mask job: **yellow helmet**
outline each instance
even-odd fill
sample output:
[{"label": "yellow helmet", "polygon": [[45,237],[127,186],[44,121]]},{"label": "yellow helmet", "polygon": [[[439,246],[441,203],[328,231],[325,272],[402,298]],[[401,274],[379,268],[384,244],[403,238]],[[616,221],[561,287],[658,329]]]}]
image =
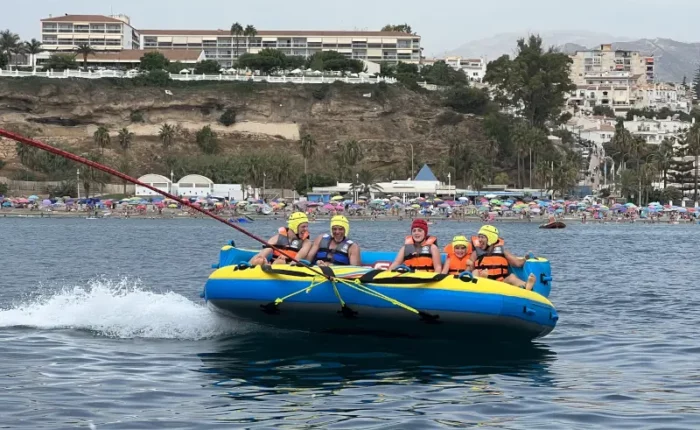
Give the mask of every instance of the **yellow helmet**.
[{"label": "yellow helmet", "polygon": [[288,221],[288,228],[294,232],[295,234],[299,233],[298,229],[301,224],[309,222],[307,215],[302,212],[295,212],[290,215]]},{"label": "yellow helmet", "polygon": [[461,246],[468,247],[469,243],[468,239],[464,236],[462,235],[458,235],[453,238],[452,243],[453,248],[459,246]]},{"label": "yellow helmet", "polygon": [[482,235],[486,237],[488,246],[490,246],[494,244],[498,241],[499,237],[499,231],[496,227],[489,225],[483,225],[478,232],[478,235]]},{"label": "yellow helmet", "polygon": [[330,225],[331,231],[334,226],[343,227],[345,230],[345,236],[349,236],[350,225],[348,220],[345,216],[341,215],[335,215],[337,216],[333,216],[330,222]]}]

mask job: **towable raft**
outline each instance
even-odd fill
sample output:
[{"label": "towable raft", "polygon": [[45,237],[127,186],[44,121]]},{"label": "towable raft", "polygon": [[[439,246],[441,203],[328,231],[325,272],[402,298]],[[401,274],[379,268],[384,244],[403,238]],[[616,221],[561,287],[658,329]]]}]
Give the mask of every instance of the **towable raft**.
[{"label": "towable raft", "polygon": [[[487,341],[526,341],[545,336],[553,330],[558,320],[558,315],[548,297],[551,287],[550,263],[542,258],[530,258],[523,268],[514,271],[521,279],[534,272],[538,280],[532,292],[497,281],[481,278],[472,278],[470,274],[444,275],[427,272],[392,272],[371,267],[335,266],[327,268],[280,265],[249,266],[246,261],[257,252],[226,246],[221,251],[220,261],[206,283],[202,295],[208,305],[216,311],[244,320],[285,329],[353,334],[370,334],[405,337],[455,340],[476,339]],[[380,264],[392,253],[362,251],[362,261],[369,266]],[[336,282],[329,281],[326,276],[335,278]]]}]

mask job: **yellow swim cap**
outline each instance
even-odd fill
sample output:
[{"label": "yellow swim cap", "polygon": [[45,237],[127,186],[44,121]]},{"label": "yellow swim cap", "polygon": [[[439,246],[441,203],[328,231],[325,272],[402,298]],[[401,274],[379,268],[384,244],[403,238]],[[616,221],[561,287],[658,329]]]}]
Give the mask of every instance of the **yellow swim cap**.
[{"label": "yellow swim cap", "polygon": [[308,217],[302,212],[294,212],[289,216],[288,223],[288,228],[294,232],[295,234],[299,233],[298,229],[300,225],[304,223],[308,223]]},{"label": "yellow swim cap", "polygon": [[464,236],[462,235],[458,235],[453,238],[452,243],[453,248],[459,246],[461,246],[468,247],[469,243],[468,239]]},{"label": "yellow swim cap", "polygon": [[499,231],[496,227],[489,225],[483,225],[478,232],[478,235],[484,235],[487,239],[487,243],[489,247],[494,244],[498,241],[499,237]]},{"label": "yellow swim cap", "polygon": [[337,215],[331,218],[330,225],[331,230],[334,226],[343,227],[345,230],[345,236],[349,236],[349,232],[350,228],[348,219],[345,216],[341,215]]}]

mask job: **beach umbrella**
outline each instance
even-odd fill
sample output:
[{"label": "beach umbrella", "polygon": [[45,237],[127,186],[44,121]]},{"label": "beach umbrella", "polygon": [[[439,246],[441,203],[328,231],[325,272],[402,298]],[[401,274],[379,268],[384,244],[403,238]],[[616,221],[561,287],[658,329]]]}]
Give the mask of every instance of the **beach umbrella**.
[{"label": "beach umbrella", "polygon": [[38,200],[38,196],[34,195],[32,195],[28,197],[28,200],[34,201],[32,200]]},{"label": "beach umbrella", "polygon": [[463,202],[468,201],[469,201],[469,198],[465,196],[462,196],[458,198],[458,200]]},{"label": "beach umbrella", "polygon": [[343,196],[339,195],[336,195],[331,198],[332,201],[340,201],[344,199]]}]

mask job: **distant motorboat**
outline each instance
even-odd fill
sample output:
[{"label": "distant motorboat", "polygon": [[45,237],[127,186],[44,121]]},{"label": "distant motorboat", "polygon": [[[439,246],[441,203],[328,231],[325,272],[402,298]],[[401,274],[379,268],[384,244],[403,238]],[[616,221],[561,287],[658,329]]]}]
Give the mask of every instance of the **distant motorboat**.
[{"label": "distant motorboat", "polygon": [[544,229],[561,229],[566,227],[566,224],[560,221],[554,221],[556,222],[551,222],[544,224],[540,225],[539,228]]}]

